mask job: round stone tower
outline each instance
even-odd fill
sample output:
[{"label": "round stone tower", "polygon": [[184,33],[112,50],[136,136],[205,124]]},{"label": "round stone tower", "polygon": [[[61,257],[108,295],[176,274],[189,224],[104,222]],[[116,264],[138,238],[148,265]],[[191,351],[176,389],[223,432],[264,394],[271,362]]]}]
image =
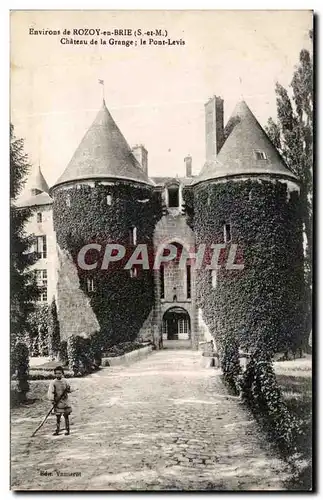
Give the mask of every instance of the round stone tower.
[{"label": "round stone tower", "polygon": [[[153,270],[140,268],[124,269],[126,261],[136,245],[143,243],[152,248],[153,231],[161,206],[146,172],[136,159],[103,101],[102,107],[64,172],[52,188],[54,227],[57,239],[59,264],[57,292],[59,316],[61,320],[61,335],[63,339],[75,335],[88,336],[100,330],[103,348],[122,341],[135,339],[153,306]],[[124,258],[115,262],[107,262],[115,260],[117,250],[112,250],[112,245],[121,245],[125,250]]]},{"label": "round stone tower", "polygon": [[194,210],[193,223],[197,244],[222,244],[218,269],[204,268],[197,272],[197,295],[203,318],[215,339],[220,349],[236,341],[240,348],[251,350],[257,347],[264,348],[271,352],[297,346],[301,337],[303,317],[303,254],[299,196],[299,181],[287,167],[244,100],[238,104],[224,129],[223,124],[223,100],[215,96],[206,105],[206,127],[207,155],[206,162],[199,176],[195,179],[193,188]]}]

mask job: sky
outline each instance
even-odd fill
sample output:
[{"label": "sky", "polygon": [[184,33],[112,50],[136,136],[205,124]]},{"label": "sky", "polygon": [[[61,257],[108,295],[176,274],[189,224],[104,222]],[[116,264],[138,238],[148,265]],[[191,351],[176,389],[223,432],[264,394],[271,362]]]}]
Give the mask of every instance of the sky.
[{"label": "sky", "polygon": [[[308,33],[312,26],[312,11],[212,11],[16,11],[11,13],[11,119],[17,136],[25,139],[25,150],[34,168],[39,164],[49,185],[53,185],[66,167],[83,136],[93,121],[102,104],[102,87],[97,80],[104,80],[104,93],[106,104],[129,145],[144,144],[148,152],[148,168],[150,176],[166,176],[185,175],[184,157],[191,153],[193,160],[193,174],[198,174],[205,161],[204,104],[213,94],[224,98],[224,117],[226,123],[237,101],[244,99],[263,127],[270,116],[276,116],[275,82],[279,81],[285,88],[289,85],[302,48],[311,48]],[[151,35],[127,38],[138,42],[134,47],[100,45],[100,39],[126,40],[126,37],[92,36],[72,36],[73,39],[97,40],[99,45],[76,45],[59,43],[63,35],[30,35],[29,28],[36,30],[92,29],[111,30],[115,28],[148,31],[159,29],[167,30],[167,39],[186,41],[185,45],[157,46],[148,44]],[[144,47],[139,44],[140,37],[148,41]]]}]

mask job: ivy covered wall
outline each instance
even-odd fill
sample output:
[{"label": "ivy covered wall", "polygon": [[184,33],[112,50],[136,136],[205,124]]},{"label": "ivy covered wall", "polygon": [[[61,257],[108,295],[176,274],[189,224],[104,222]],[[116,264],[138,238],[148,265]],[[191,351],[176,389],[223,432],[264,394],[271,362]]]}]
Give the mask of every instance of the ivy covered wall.
[{"label": "ivy covered wall", "polygon": [[[288,194],[286,183],[275,181],[240,180],[223,183],[207,183],[199,184],[185,193],[184,197],[187,209],[188,219],[196,234],[196,244],[224,243],[223,223],[231,223],[231,243],[238,244],[238,260],[244,263],[244,270],[228,270],[223,266],[217,272],[216,286],[212,285],[212,276],[210,270],[203,269],[197,272],[197,303],[202,309],[205,320],[219,347],[223,349],[237,341],[239,346],[245,349],[252,350],[257,347],[271,353],[289,348],[295,349],[300,345],[303,333],[304,310],[304,300],[302,231],[298,192],[294,191]],[[225,263],[229,243],[222,256]]]},{"label": "ivy covered wall", "polygon": [[[56,188],[53,194],[54,199],[53,208],[54,226],[59,247],[70,253],[77,271],[81,289],[89,298],[92,309],[99,323],[101,340],[103,349],[116,343],[136,338],[142,325],[152,309],[154,301],[153,270],[138,269],[138,277],[131,277],[129,271],[123,269],[125,259],[120,263],[111,264],[107,270],[101,270],[101,264],[106,244],[111,243],[124,244],[127,249],[127,259],[133,250],[129,242],[129,232],[132,227],[137,227],[137,244],[144,243],[153,251],[152,237],[155,225],[161,216],[161,196],[149,186],[117,181],[110,185],[96,184],[94,188],[87,185],[76,186],[68,189]],[[92,242],[102,244],[102,251],[100,257],[95,252],[95,258],[99,263],[98,268],[92,271],[82,270],[77,265],[77,256],[81,247]],[[74,316],[69,318],[71,333],[73,329],[73,321],[77,321],[77,309]],[[87,280],[93,278],[94,291],[88,290]],[[60,304],[60,308],[69,307],[65,300]],[[110,204],[107,203],[107,195],[111,195]],[[70,315],[66,309],[65,319]],[[65,330],[69,330],[69,325],[65,325]]]}]

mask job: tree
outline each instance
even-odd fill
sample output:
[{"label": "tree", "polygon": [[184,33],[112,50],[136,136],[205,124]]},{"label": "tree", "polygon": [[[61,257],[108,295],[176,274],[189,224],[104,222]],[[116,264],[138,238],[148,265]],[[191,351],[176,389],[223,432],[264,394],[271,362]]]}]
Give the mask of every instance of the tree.
[{"label": "tree", "polygon": [[[300,180],[300,197],[304,232],[306,237],[305,260],[304,270],[306,286],[306,293],[307,314],[306,323],[307,337],[311,327],[311,294],[312,274],[311,270],[312,256],[312,192],[313,182],[312,178],[313,154],[313,58],[308,50],[303,49],[300,53],[298,65],[295,69],[290,86],[290,93],[280,84],[276,82],[277,123],[270,117],[266,129],[269,137],[285,161],[287,166]],[[312,41],[312,31],[308,34]]]},{"label": "tree", "polygon": [[22,139],[17,139],[14,134],[14,128],[11,124],[10,129],[10,212],[11,222],[10,231],[11,245],[10,276],[11,284],[10,288],[11,302],[11,333],[12,339],[22,338],[28,332],[28,314],[34,310],[34,303],[38,296],[38,290],[34,274],[29,267],[36,261],[35,253],[31,251],[33,241],[32,237],[28,236],[25,231],[25,225],[32,213],[31,209],[27,208],[18,208],[15,203],[25,184],[27,175],[30,167],[27,156],[24,152],[24,143]]},{"label": "tree", "polygon": [[20,400],[23,401],[29,388],[28,382],[29,356],[27,345],[23,342],[28,332],[28,315],[34,310],[34,302],[38,295],[38,290],[34,275],[30,269],[35,260],[35,256],[31,251],[32,239],[26,235],[24,227],[31,214],[30,209],[23,209],[16,206],[17,199],[25,183],[29,168],[27,156],[24,152],[24,144],[22,139],[17,139],[14,134],[14,128],[11,124],[10,129],[10,215],[11,219],[10,232],[11,243],[10,248],[11,253],[10,268],[10,317],[11,335],[10,339],[11,355],[11,371],[17,375],[17,390]]},{"label": "tree", "polygon": [[57,358],[59,354],[60,348],[60,330],[57,312],[55,297],[53,297],[49,310],[48,331],[48,347],[49,355],[53,358]]}]

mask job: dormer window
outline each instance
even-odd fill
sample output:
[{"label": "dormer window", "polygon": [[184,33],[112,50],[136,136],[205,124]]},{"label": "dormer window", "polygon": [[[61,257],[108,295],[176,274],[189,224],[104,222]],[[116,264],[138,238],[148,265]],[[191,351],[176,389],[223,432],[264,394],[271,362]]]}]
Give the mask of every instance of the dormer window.
[{"label": "dormer window", "polygon": [[261,151],[254,151],[255,156],[257,160],[267,160],[267,156],[265,152]]},{"label": "dormer window", "polygon": [[37,189],[38,188],[34,188],[30,190],[32,191],[31,192],[32,196],[36,196],[41,193],[41,190]]},{"label": "dormer window", "polygon": [[224,243],[229,243],[231,240],[231,224],[229,223],[225,223],[223,227],[224,237]]},{"label": "dormer window", "polygon": [[108,206],[111,206],[112,204],[112,195],[110,194],[108,194],[106,198],[106,202]]},{"label": "dormer window", "polygon": [[172,185],[167,188],[168,192],[168,207],[171,208],[178,208],[179,206],[179,186],[177,185]]}]

